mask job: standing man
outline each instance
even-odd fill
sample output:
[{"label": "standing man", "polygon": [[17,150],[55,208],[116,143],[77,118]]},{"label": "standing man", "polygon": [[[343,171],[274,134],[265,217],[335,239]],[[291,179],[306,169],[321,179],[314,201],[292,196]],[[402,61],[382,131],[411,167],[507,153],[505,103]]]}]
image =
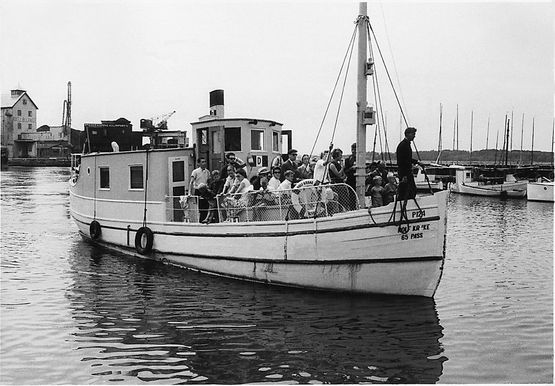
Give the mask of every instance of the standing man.
[{"label": "standing man", "polygon": [[298,152],[294,149],[290,149],[288,152],[289,159],[282,164],[281,169],[280,181],[284,182],[285,176],[285,172],[288,170],[292,170],[294,173],[294,181],[298,180],[297,179],[297,168],[296,159]]},{"label": "standing man", "polygon": [[419,164],[419,162],[412,158],[412,154],[411,143],[414,139],[417,130],[412,127],[408,127],[405,131],[405,137],[399,144],[396,150],[397,163],[398,167],[399,186],[398,188],[399,200],[405,200],[417,197],[416,196],[416,187],[412,170],[412,164]]},{"label": "standing man", "polygon": [[[201,196],[198,189],[201,184],[207,185],[210,177],[210,173],[206,166],[206,158],[199,158],[199,167],[193,170],[190,180],[189,195]],[[208,201],[204,198],[199,198],[200,221],[203,221],[207,214],[208,205]]]}]

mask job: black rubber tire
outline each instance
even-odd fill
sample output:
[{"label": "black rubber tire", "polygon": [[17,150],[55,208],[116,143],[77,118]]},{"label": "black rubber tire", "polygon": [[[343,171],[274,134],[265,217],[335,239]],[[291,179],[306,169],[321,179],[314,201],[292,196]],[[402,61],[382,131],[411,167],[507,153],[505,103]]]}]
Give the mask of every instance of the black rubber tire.
[{"label": "black rubber tire", "polygon": [[99,223],[95,220],[93,220],[90,225],[90,235],[91,239],[95,240],[101,237],[101,227]]},{"label": "black rubber tire", "polygon": [[147,227],[142,227],[138,229],[135,238],[135,247],[138,253],[143,254],[147,254],[152,251],[153,241],[153,232]]}]

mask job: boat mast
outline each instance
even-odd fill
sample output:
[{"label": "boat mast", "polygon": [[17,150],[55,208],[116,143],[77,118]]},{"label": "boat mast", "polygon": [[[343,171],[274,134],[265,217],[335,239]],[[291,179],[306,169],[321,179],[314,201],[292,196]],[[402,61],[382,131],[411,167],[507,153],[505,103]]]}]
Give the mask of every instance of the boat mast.
[{"label": "boat mast", "polygon": [[506,134],[506,138],[505,157],[505,166],[508,166],[509,149],[510,131],[510,125],[512,121],[510,118],[507,122]]},{"label": "boat mast", "polygon": [[472,164],[472,151],[473,133],[473,109],[471,112],[471,119],[470,136],[470,150],[469,159],[469,163]]},{"label": "boat mast", "polygon": [[439,130],[438,149],[438,155],[436,161],[436,163],[439,163],[439,159],[442,151],[442,110],[442,105],[440,102],[440,111]]},{"label": "boat mast", "polygon": [[366,169],[365,165],[366,157],[366,126],[364,123],[364,113],[367,106],[367,81],[366,74],[368,57],[367,52],[368,36],[367,31],[368,20],[367,13],[367,3],[361,2],[359,5],[359,16],[357,21],[358,27],[358,65],[357,88],[357,125],[356,176],[356,191],[359,203],[364,207],[365,199],[365,179]]},{"label": "boat mast", "polygon": [[488,149],[489,141],[490,122],[490,117],[488,114],[487,134],[486,141],[486,150]]},{"label": "boat mast", "polygon": [[532,133],[531,150],[531,165],[533,165],[533,161],[534,147],[534,140],[535,122],[535,117],[533,117],[532,128]]},{"label": "boat mast", "polygon": [[522,162],[522,158],[523,144],[523,137],[524,119],[524,112],[522,115],[521,132],[521,144],[519,158],[519,166]]}]

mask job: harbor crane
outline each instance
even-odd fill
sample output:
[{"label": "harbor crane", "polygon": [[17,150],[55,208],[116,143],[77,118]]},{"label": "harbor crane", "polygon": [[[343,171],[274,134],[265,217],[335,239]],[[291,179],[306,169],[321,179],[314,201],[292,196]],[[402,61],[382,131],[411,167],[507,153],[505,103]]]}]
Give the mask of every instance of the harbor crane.
[{"label": "harbor crane", "polygon": [[163,130],[167,130],[167,122],[169,118],[175,114],[176,110],[172,111],[172,112],[148,119],[140,119],[140,127],[143,131],[151,133],[156,131]]},{"label": "harbor crane", "polygon": [[62,121],[63,135],[67,136],[71,139],[70,131],[71,129],[71,103],[72,105],[71,96],[71,81],[68,81],[67,85],[68,89],[68,93],[66,101],[65,99],[63,105]]}]

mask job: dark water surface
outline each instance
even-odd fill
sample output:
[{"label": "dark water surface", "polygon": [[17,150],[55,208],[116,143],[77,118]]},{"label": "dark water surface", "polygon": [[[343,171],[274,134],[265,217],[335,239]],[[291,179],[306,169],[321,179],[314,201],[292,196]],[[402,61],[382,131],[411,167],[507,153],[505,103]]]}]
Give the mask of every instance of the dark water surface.
[{"label": "dark water surface", "polygon": [[1,172],[1,235],[0,384],[80,384],[147,383],[151,384],[280,382],[287,383],[551,383],[553,379],[553,204],[451,195],[449,206],[448,243],[445,271],[435,299],[400,297],[352,296],[271,287],[217,278],[113,253],[83,242],[69,216],[67,185],[69,174],[66,168],[11,168]]}]

